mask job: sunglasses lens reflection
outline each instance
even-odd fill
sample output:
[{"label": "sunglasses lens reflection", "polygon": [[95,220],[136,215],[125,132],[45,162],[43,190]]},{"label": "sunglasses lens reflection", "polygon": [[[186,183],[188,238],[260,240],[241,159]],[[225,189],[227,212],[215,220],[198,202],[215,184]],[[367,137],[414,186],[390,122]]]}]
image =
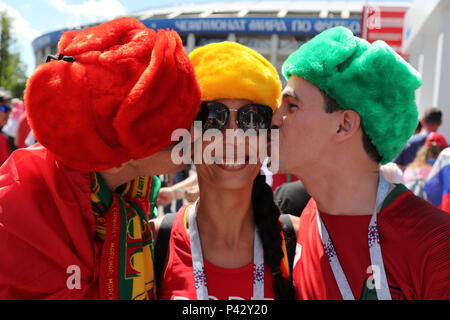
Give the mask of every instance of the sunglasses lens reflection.
[{"label": "sunglasses lens reflection", "polygon": [[[239,127],[245,131],[251,129],[255,130],[266,129],[270,127],[272,116],[272,109],[267,106],[254,104],[250,104],[240,108],[238,112],[238,119]],[[230,109],[225,105],[221,103],[213,101],[208,102],[203,102],[199,113],[195,120],[202,121],[204,131],[211,129],[216,129],[223,130],[227,125],[230,115]]]}]

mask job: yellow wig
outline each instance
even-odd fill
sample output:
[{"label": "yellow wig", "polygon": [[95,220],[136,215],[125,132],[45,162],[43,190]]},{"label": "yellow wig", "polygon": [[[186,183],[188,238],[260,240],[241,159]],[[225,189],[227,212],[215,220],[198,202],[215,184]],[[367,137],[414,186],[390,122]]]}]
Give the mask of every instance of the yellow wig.
[{"label": "yellow wig", "polygon": [[196,49],[190,54],[190,58],[193,64],[201,86],[202,92],[202,101],[208,101],[222,99],[244,99],[249,100],[255,103],[269,105],[274,111],[277,109],[281,92],[281,84],[279,76],[276,70],[272,64],[260,54],[249,48],[238,43],[225,41],[227,42],[209,44]]}]

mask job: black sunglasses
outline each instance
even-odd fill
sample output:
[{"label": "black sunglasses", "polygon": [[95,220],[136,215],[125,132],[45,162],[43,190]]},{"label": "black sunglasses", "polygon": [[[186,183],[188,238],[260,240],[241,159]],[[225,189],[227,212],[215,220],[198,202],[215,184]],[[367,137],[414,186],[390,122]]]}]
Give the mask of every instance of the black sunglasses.
[{"label": "black sunglasses", "polygon": [[10,107],[6,105],[2,105],[1,107],[0,105],[0,111],[4,113],[7,113],[11,111],[12,110],[11,107]]},{"label": "black sunglasses", "polygon": [[273,111],[269,106],[260,104],[249,104],[242,106],[238,109],[231,109],[226,105],[216,101],[203,101],[200,110],[195,120],[198,121],[202,121],[202,127],[203,131],[210,129],[215,129],[222,130],[226,128],[229,120],[231,111],[237,111],[238,115],[237,120],[239,128],[245,131],[252,129],[258,133],[258,130],[265,129],[269,129],[271,124]]}]

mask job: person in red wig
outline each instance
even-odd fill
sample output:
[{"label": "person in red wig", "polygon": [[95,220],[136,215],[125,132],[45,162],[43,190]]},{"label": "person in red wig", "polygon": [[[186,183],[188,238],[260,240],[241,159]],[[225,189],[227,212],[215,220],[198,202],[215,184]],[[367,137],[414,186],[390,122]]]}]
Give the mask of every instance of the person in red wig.
[{"label": "person in red wig", "polygon": [[201,99],[200,87],[192,65],[177,33],[169,30],[153,31],[134,18],[121,18],[88,29],[63,33],[58,45],[59,55],[49,57],[48,62],[38,67],[27,83],[25,98],[26,110],[33,133],[39,143],[29,148],[16,151],[0,170],[0,299],[152,299],[154,294],[152,253],[154,240],[147,219],[154,217],[154,207],[159,184],[154,175],[180,171],[183,167],[170,161],[172,143],[171,134],[177,128],[189,128],[199,110]]}]

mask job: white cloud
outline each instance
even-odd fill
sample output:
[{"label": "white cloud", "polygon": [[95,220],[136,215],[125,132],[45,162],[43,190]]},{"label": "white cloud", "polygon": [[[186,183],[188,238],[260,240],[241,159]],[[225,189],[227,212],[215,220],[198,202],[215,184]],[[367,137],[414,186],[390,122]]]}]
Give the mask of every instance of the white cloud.
[{"label": "white cloud", "polygon": [[64,11],[67,5],[64,0],[51,0],[50,2],[54,7],[60,11]]},{"label": "white cloud", "polygon": [[75,20],[83,18],[87,18],[93,22],[99,19],[112,19],[118,16],[125,15],[126,11],[125,7],[117,0],[88,0],[76,5],[69,4],[64,0],[48,0],[53,7],[62,12],[70,15],[72,20]]},{"label": "white cloud", "polygon": [[30,46],[30,41],[31,41],[38,37],[43,33],[31,27],[30,23],[25,19],[22,16],[18,11],[12,8],[1,2],[0,3],[0,11],[3,11],[7,13],[9,17],[13,18],[12,30],[14,37]]}]

